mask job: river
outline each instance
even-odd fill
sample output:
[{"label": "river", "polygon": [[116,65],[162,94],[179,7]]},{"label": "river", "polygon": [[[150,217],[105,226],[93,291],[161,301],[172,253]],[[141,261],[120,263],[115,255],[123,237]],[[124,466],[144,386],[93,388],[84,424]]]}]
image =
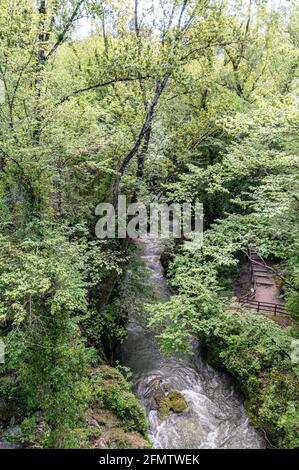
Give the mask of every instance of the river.
[{"label": "river", "polygon": [[[155,449],[194,449],[231,448],[235,449],[256,448],[265,448],[265,442],[255,429],[250,425],[246,410],[234,387],[231,377],[225,373],[216,370],[205,362],[198,343],[193,338],[192,345],[194,354],[182,359],[161,353],[154,335],[146,326],[146,319],[143,312],[132,314],[129,318],[127,332],[127,337],[120,347],[119,356],[121,363],[132,370],[133,389],[146,411],[150,423],[149,436]],[[145,238],[138,241],[138,255],[144,262],[144,269],[147,274],[147,282],[153,290],[154,294],[160,300],[165,301],[170,297],[171,292],[163,273],[160,257],[163,250],[163,243],[159,240]],[[157,387],[164,390],[178,390],[183,394],[188,404],[188,408],[183,413],[173,413],[162,419],[156,408],[154,397],[157,391]]]}]

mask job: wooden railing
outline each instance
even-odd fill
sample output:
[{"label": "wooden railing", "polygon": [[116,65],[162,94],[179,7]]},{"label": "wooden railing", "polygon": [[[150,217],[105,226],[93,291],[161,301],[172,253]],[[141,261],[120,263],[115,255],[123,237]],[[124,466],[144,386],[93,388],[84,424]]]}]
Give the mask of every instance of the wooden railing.
[{"label": "wooden railing", "polygon": [[265,302],[255,300],[248,298],[246,298],[247,296],[238,299],[239,303],[244,304],[247,308],[251,308],[256,310],[258,312],[273,313],[275,317],[278,314],[287,314],[285,307],[283,305],[275,303]]}]

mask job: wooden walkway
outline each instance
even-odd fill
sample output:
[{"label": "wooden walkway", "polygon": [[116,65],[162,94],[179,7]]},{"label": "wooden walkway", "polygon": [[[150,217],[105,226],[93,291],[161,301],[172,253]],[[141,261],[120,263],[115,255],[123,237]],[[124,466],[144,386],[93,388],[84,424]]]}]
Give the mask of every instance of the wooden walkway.
[{"label": "wooden walkway", "polygon": [[269,269],[264,261],[257,253],[255,247],[249,245],[247,253],[250,265],[251,289],[251,293],[239,298],[238,301],[248,308],[254,309],[258,312],[266,313],[275,315],[286,315],[287,313],[285,307],[280,302],[268,302],[256,299],[256,293],[260,287],[270,288],[274,289],[276,285],[272,275],[269,271]]}]

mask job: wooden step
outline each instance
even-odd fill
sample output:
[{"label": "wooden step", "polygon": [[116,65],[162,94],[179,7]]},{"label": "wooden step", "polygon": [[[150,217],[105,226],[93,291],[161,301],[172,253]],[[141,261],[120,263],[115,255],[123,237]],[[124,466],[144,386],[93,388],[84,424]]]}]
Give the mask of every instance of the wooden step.
[{"label": "wooden step", "polygon": [[274,283],[269,281],[270,282],[259,280],[257,280],[256,283],[258,285],[270,286],[274,286],[275,285]]},{"label": "wooden step", "polygon": [[253,263],[254,262],[258,262],[262,264],[264,264],[262,260],[262,259],[257,256],[252,256],[250,257]]}]

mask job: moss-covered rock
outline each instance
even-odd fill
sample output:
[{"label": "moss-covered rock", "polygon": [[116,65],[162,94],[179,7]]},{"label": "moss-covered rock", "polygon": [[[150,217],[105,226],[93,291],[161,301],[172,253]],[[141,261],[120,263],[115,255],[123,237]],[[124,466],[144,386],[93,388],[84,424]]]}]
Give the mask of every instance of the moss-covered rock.
[{"label": "moss-covered rock", "polygon": [[170,391],[167,396],[162,397],[159,403],[159,411],[162,416],[167,416],[171,412],[179,413],[187,409],[188,405],[183,395],[178,391]]},{"label": "moss-covered rock", "polygon": [[146,436],[148,424],[144,411],[140,403],[132,392],[131,386],[117,369],[106,365],[98,367],[94,379],[94,401],[93,408],[97,407],[99,409],[107,409],[114,413],[122,423],[123,428],[128,431],[135,431],[140,433],[144,436]]},{"label": "moss-covered rock", "polygon": [[47,448],[52,447],[53,439],[60,442],[60,448],[105,448],[109,449],[126,448],[150,448],[151,444],[147,437],[148,422],[141,404],[133,394],[130,383],[123,376],[118,369],[103,364],[93,370],[89,380],[85,414],[74,426],[55,430],[50,428],[46,415],[40,412],[25,418],[18,427],[18,432],[13,436],[10,428],[2,436],[0,428],[0,439],[6,439],[1,446],[7,446],[7,440],[13,440],[16,445],[20,444],[25,447],[34,448]]},{"label": "moss-covered rock", "polygon": [[124,429],[123,422],[115,413],[107,409],[103,409],[97,410],[93,409],[89,409],[86,414],[87,423],[94,432],[90,437],[88,445],[94,448],[113,449],[125,448],[130,449],[143,449],[150,448],[151,444],[148,439],[139,432],[135,431],[130,431]]},{"label": "moss-covered rock", "polygon": [[118,369],[106,365],[102,365],[95,370],[93,380],[93,400],[86,415],[89,426],[98,432],[90,440],[93,447],[100,448],[149,448],[151,445],[147,437],[148,422],[143,409],[140,403],[132,392],[130,383],[124,377]]}]

